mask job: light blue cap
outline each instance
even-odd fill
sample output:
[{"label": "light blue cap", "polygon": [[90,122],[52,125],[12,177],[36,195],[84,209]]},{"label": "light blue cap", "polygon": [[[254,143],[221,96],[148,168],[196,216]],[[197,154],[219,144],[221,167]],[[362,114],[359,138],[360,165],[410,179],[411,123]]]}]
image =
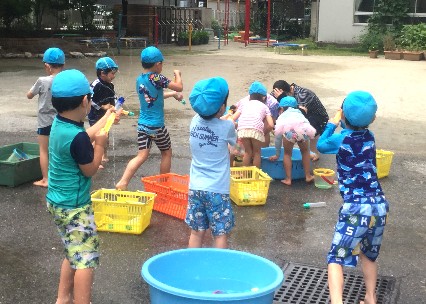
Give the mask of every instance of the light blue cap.
[{"label": "light blue cap", "polygon": [[212,78],[205,79],[197,82],[191,92],[189,97],[190,103],[195,112],[199,114],[204,116],[208,116],[217,113],[222,105],[224,104],[225,99],[228,95],[229,89],[228,85],[225,79],[221,77],[214,77]]},{"label": "light blue cap", "polygon": [[43,62],[50,64],[64,64],[65,62],[65,55],[63,51],[61,49],[57,48],[48,48],[44,53],[43,58]]},{"label": "light blue cap", "polygon": [[51,90],[52,92],[52,97],[71,97],[82,96],[93,92],[87,79],[83,73],[74,69],[66,70],[59,73],[54,77]]},{"label": "light blue cap", "polygon": [[282,107],[288,107],[297,108],[298,104],[296,99],[294,97],[290,96],[282,97],[279,103],[279,106]]},{"label": "light blue cap", "polygon": [[99,70],[114,69],[118,69],[118,65],[114,62],[114,60],[109,57],[103,57],[99,59],[98,59],[96,63],[96,69]]},{"label": "light blue cap", "polygon": [[250,85],[249,92],[250,95],[256,93],[260,94],[264,96],[268,95],[267,94],[267,90],[265,86],[261,83],[257,81],[255,81]]},{"label": "light blue cap", "polygon": [[367,92],[363,91],[355,91],[348,94],[343,103],[343,112],[345,117],[352,126],[357,127],[367,127],[373,120],[375,116],[377,109],[377,104],[375,100],[371,94]]},{"label": "light blue cap", "polygon": [[160,50],[157,48],[153,46],[151,46],[142,50],[141,55],[141,61],[147,63],[153,63],[160,62],[164,61],[164,58]]}]

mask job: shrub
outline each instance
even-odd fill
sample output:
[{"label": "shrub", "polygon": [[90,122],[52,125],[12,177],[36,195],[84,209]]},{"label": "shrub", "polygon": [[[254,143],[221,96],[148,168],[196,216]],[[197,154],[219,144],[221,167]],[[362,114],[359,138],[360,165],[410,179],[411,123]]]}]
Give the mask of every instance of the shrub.
[{"label": "shrub", "polygon": [[426,24],[423,23],[415,25],[405,25],[402,30],[402,34],[400,38],[400,43],[401,47],[407,50],[411,51],[415,51],[426,50]]}]

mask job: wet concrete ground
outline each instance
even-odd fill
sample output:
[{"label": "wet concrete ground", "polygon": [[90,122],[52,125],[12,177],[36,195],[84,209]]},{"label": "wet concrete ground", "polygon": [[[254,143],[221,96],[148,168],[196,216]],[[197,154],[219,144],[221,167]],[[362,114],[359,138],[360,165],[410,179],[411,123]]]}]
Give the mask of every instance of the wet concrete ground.
[{"label": "wet concrete ground", "polygon": [[[426,212],[424,183],[426,168],[423,131],[426,126],[424,122],[409,125],[407,120],[390,117],[386,119],[378,119],[372,127],[378,139],[378,146],[396,152],[390,175],[380,181],[391,206],[391,210],[379,260],[379,274],[394,277],[402,283],[398,304],[426,303],[425,261],[423,256],[426,251],[426,226],[424,221]],[[271,183],[267,205],[256,207],[239,207],[235,205],[236,225],[230,239],[230,248],[263,256],[282,266],[288,261],[326,268],[326,259],[339,207],[342,201],[337,189],[321,190],[302,181],[296,181],[291,188],[283,186],[278,180]],[[0,187],[0,303],[54,303],[55,299],[61,262],[63,258],[62,247],[54,225],[45,207],[44,197],[47,191],[28,183],[14,188]],[[140,275],[141,265],[151,256],[165,251],[187,247],[189,231],[184,222],[153,211],[150,227],[139,236],[100,232],[101,248],[101,265],[96,271],[93,289],[93,303],[149,303],[149,288]],[[136,153],[135,120],[124,118],[120,125],[113,127],[111,136],[110,163],[93,178],[93,189],[111,188],[121,175],[130,157]],[[172,137],[174,153],[172,171],[179,174],[188,174],[190,159],[187,137],[187,125],[193,113],[188,106],[171,106],[166,111],[168,127]],[[35,118],[30,109],[24,107],[25,118],[19,119],[19,111],[0,111],[0,117],[3,123],[0,139],[1,146],[24,141],[35,142],[32,122]],[[143,189],[140,177],[158,174],[159,160],[158,150],[154,148],[151,156],[139,171],[130,184],[130,190]],[[18,76],[24,79],[19,95],[27,91],[37,73],[31,70],[32,78],[18,72]],[[335,161],[333,156],[323,156],[315,167],[335,168]],[[308,210],[303,210],[302,203],[309,202],[326,201],[327,207]],[[1,92],[8,92],[9,87],[1,87]],[[2,98],[2,105],[8,103]],[[396,138],[391,134],[399,134]]]}]

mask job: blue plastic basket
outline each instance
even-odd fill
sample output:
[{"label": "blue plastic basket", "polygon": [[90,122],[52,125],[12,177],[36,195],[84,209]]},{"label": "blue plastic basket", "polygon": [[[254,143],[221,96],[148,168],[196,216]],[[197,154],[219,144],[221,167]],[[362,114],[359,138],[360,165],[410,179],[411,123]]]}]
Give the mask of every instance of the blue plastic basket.
[{"label": "blue plastic basket", "polygon": [[[270,161],[269,158],[270,156],[275,155],[275,147],[266,147],[261,149],[261,168],[263,172],[267,173],[272,179],[283,180],[286,176],[283,165],[284,148],[282,146],[280,157],[277,161]],[[292,154],[292,180],[301,179],[305,179],[305,174],[303,168],[301,152],[298,148],[294,148]]]}]

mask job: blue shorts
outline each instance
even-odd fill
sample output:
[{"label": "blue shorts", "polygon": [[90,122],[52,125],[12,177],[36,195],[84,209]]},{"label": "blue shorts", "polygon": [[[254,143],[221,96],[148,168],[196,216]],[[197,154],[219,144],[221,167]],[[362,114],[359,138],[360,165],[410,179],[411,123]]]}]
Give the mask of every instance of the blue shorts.
[{"label": "blue shorts", "polygon": [[332,245],[327,257],[328,264],[333,263],[353,267],[357,266],[359,250],[370,260],[374,262],[378,257],[382,241],[383,234],[387,219],[388,203],[383,195],[366,199],[361,199],[368,201],[363,203],[358,202],[344,203],[339,212],[339,219],[336,225]]},{"label": "blue shorts", "polygon": [[94,215],[91,203],[82,207],[73,209],[68,209],[57,207],[47,202],[47,208],[49,212],[53,217],[55,224],[56,224],[64,246],[65,255],[73,269],[95,268],[99,263],[99,239],[96,226],[94,220]]},{"label": "blue shorts", "polygon": [[41,128],[38,128],[37,133],[39,135],[49,136],[51,131],[51,126],[53,125],[49,125],[49,126]]},{"label": "blue shorts", "polygon": [[218,236],[228,234],[235,224],[233,212],[229,195],[198,190],[189,190],[188,201],[188,207],[185,221],[192,230],[199,231],[204,231],[210,228],[213,236]]}]

